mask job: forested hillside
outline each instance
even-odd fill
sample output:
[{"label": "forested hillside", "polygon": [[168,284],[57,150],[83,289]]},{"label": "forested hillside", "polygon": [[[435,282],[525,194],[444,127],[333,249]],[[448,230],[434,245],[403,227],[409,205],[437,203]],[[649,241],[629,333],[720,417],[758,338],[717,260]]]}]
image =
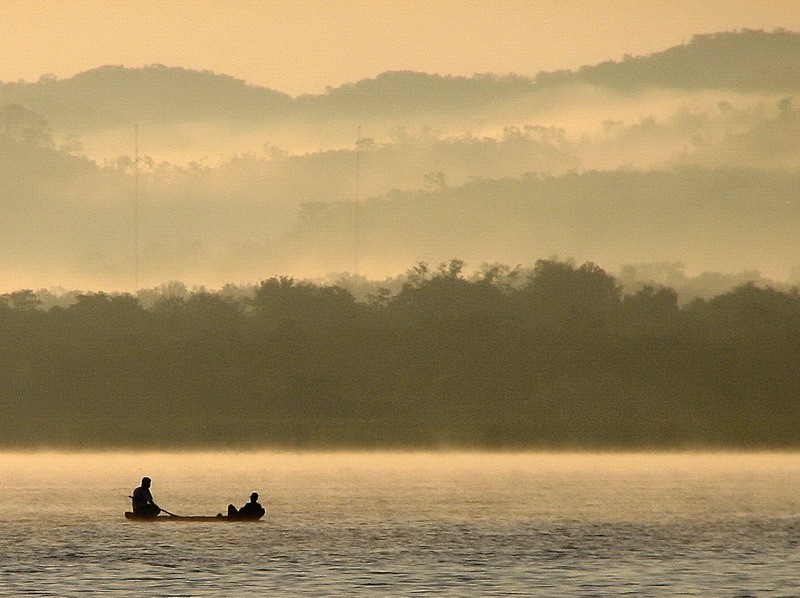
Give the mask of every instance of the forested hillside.
[{"label": "forested hillside", "polygon": [[540,260],[530,272],[498,265],[483,268],[478,276],[464,277],[462,262],[454,260],[432,269],[419,263],[396,292],[379,290],[363,303],[342,288],[279,278],[267,279],[245,296],[222,292],[164,293],[146,310],[132,295],[83,294],[71,305],[43,310],[32,292],[9,293],[0,299],[0,398],[4,407],[0,436],[3,447],[57,447],[61,448],[243,446],[277,447],[644,448],[784,448],[800,446],[798,402],[800,346],[800,295],[746,284],[716,297],[679,306],[675,290],[651,286],[623,296],[617,281],[596,265]]},{"label": "forested hillside", "polygon": [[92,128],[144,120],[163,123],[217,120],[225,122],[254,122],[296,118],[317,121],[347,117],[370,119],[425,114],[453,115],[480,114],[555,86],[580,83],[628,91],[649,87],[664,89],[724,89],[742,92],[794,92],[800,90],[800,33],[781,30],[770,32],[747,30],[694,36],[688,43],[646,56],[626,56],[620,61],[609,61],[596,65],[587,65],[575,71],[542,72],[534,78],[482,74],[467,78],[406,71],[387,72],[376,77],[329,88],[324,94],[291,97],[279,91],[255,86],[223,74],[156,65],[136,69],[109,64],[64,80],[45,75],[37,82],[8,82],[0,84],[0,104],[15,103],[44,114],[57,124]]},{"label": "forested hillside", "polygon": [[782,29],[770,33],[757,30],[746,30],[738,32],[725,32],[694,36],[689,43],[646,56],[625,56],[621,62],[609,61],[596,65],[582,67],[576,71],[563,71],[539,74],[535,83],[542,85],[562,84],[569,81],[580,81],[629,91],[645,87],[688,89],[730,89],[740,91],[779,91],[790,92],[800,90],[800,34]]},{"label": "forested hillside", "polygon": [[[436,262],[458,255],[473,264],[491,261],[527,264],[541,254],[600,261],[617,270],[628,264],[682,262],[695,272],[763,271],[784,281],[797,266],[798,182],[800,111],[787,102],[760,116],[726,108],[716,111],[737,133],[716,133],[709,115],[614,128],[605,142],[575,141],[559,129],[536,127],[508,128],[499,138],[400,134],[385,144],[364,138],[358,147],[292,155],[275,150],[268,154],[243,154],[217,165],[160,163],[145,156],[138,164],[140,264],[145,287],[176,280],[209,286],[252,282],[266,275],[291,273],[314,278],[358,268],[377,279],[418,260]],[[0,109],[0,171],[14,174],[0,180],[0,244],[12,289],[32,287],[127,289],[133,283],[135,162],[131,155],[100,165],[68,143],[58,143],[46,118],[16,105]],[[690,150],[651,168],[580,169],[580,164],[638,152],[649,143],[662,142],[662,149],[701,129],[708,134]]]}]

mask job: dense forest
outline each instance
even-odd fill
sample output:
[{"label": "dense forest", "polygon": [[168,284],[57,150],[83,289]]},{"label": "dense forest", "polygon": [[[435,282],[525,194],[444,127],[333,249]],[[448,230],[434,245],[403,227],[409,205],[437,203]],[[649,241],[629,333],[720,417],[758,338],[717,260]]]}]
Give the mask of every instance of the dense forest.
[{"label": "dense forest", "polygon": [[609,448],[779,448],[800,446],[800,369],[800,296],[797,289],[782,291],[745,284],[719,296],[680,304],[675,289],[650,285],[624,294],[618,280],[594,264],[541,259],[530,269],[487,264],[468,277],[460,260],[451,260],[433,268],[419,262],[395,290],[378,287],[362,302],[345,288],[277,276],[247,290],[191,291],[174,284],[144,303],[130,294],[79,293],[70,304],[46,308],[32,291],[11,292],[0,297],[0,397],[4,408],[0,434],[4,447],[151,447],[244,446],[307,448],[334,447]]}]

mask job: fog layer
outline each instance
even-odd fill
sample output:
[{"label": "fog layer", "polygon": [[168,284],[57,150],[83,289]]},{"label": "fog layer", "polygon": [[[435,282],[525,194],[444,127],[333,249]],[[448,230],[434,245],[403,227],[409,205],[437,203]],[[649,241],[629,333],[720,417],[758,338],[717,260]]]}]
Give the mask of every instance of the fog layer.
[{"label": "fog layer", "polygon": [[[744,31],[695,37],[690,43],[658,53],[529,78],[486,74],[467,78],[394,71],[313,95],[294,97],[219,74],[161,66],[133,69],[109,65],[63,80],[52,77],[0,85],[0,249],[4,265],[1,286],[6,290],[43,287],[129,289],[179,280],[194,286],[254,282],[276,274],[319,277],[338,271],[378,278],[395,275],[417,261],[439,262],[456,256],[475,266],[496,261],[529,265],[539,258],[555,255],[597,261],[616,271],[630,264],[682,263],[689,273],[756,271],[791,283],[799,264],[797,243],[800,113],[793,98],[800,85],[800,33]],[[139,128],[139,161],[134,152]]]}]

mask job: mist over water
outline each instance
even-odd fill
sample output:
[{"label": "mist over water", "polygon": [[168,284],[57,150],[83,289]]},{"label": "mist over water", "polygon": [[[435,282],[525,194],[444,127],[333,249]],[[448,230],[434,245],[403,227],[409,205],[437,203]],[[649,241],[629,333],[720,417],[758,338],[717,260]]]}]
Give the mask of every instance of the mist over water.
[{"label": "mist over water", "polygon": [[[2,453],[0,462],[0,595],[69,595],[84,591],[115,595],[148,594],[188,596],[288,594],[341,595],[405,595],[411,594],[588,596],[627,593],[646,595],[792,595],[796,590],[800,521],[800,457],[795,453],[763,454],[641,453],[317,453]],[[178,514],[215,514],[231,502],[244,503],[252,490],[259,491],[268,516],[260,523],[137,523],[124,520],[129,494],[144,474],[153,478],[153,495],[160,505]]]}]

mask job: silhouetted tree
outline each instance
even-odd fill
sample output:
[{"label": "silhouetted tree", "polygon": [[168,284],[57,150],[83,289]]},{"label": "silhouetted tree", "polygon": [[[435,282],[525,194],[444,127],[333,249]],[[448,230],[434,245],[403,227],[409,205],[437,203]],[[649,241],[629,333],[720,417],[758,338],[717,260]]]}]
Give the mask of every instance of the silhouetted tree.
[{"label": "silhouetted tree", "polygon": [[53,145],[52,135],[46,119],[41,115],[16,104],[9,104],[0,108],[0,142],[51,148]]},{"label": "silhouetted tree", "polygon": [[675,317],[679,311],[677,292],[673,289],[661,286],[657,287],[647,286],[632,295],[626,295],[623,299],[623,306],[626,315],[640,321],[656,320],[661,321]]},{"label": "silhouetted tree", "polygon": [[545,322],[551,321],[560,322],[588,319],[606,321],[617,313],[621,304],[621,289],[617,284],[615,279],[598,266],[589,262],[577,267],[570,263],[551,260],[538,260],[528,281],[520,290],[518,297],[529,311],[529,315],[534,321]]},{"label": "silhouetted tree", "polygon": [[15,310],[21,312],[30,312],[36,309],[41,303],[36,294],[31,289],[26,289],[6,294],[0,296],[0,308],[6,308]]},{"label": "silhouetted tree", "polygon": [[274,277],[262,282],[255,292],[252,304],[256,317],[270,329],[279,329],[287,327],[310,328],[335,324],[343,318],[352,318],[356,314],[357,308],[355,300],[349,292],[338,286],[318,286],[304,282],[297,282],[291,277]]}]

